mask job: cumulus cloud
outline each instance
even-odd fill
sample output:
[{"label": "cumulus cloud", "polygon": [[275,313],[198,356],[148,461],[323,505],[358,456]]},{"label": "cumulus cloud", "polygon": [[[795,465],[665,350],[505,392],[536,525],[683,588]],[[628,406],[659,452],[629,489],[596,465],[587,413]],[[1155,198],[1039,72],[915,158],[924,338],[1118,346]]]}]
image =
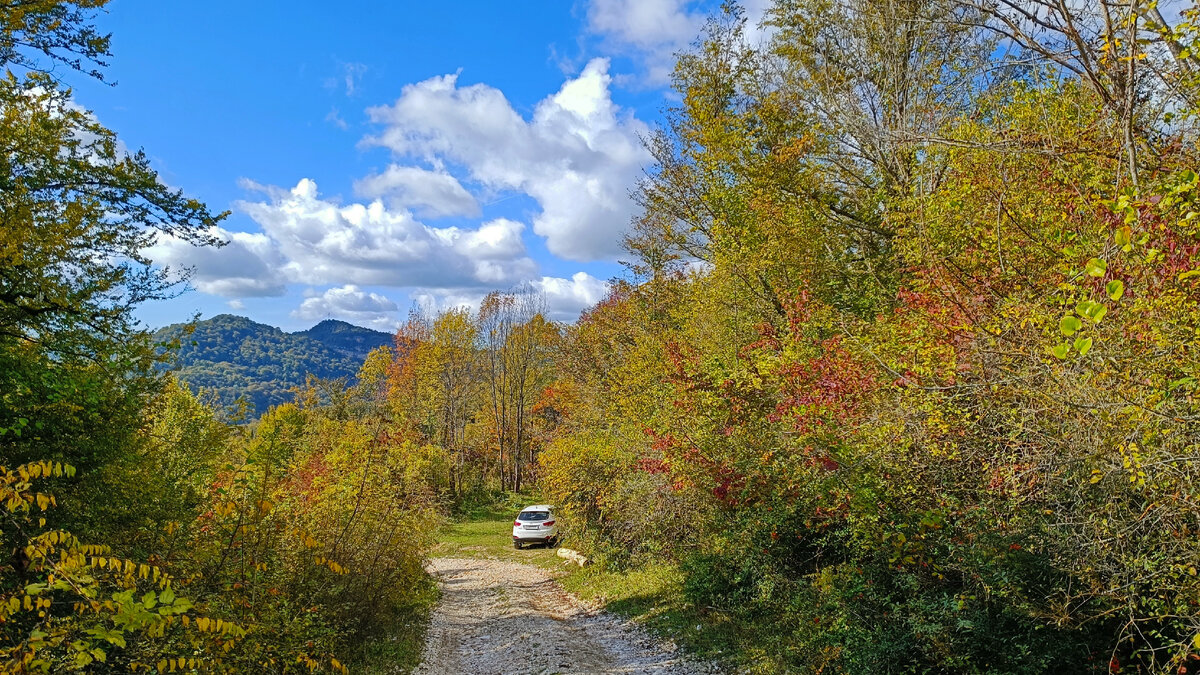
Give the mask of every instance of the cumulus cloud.
[{"label": "cumulus cloud", "polygon": [[282,296],[286,291],[286,280],[279,269],[284,263],[271,238],[261,233],[232,232],[218,227],[211,233],[227,243],[221,248],[191,246],[188,242],[172,237],[163,236],[145,253],[158,264],[192,271],[191,285],[202,292],[232,298]]},{"label": "cumulus cloud", "polygon": [[306,298],[291,315],[296,318],[310,320],[321,320],[329,318],[339,318],[358,325],[363,325],[386,330],[395,330],[397,323],[395,313],[399,306],[385,296],[372,292],[367,292],[352,284],[328,289],[321,294]]},{"label": "cumulus cloud", "polygon": [[[610,51],[622,54],[631,54],[643,64],[643,84],[658,86],[668,83],[674,66],[675,55],[686,48],[699,37],[712,6],[692,0],[590,0],[587,6],[587,31],[603,37]],[[747,21],[745,37],[751,44],[759,41],[767,34],[761,25],[761,21],[772,0],[743,0],[739,3],[743,7]]]},{"label": "cumulus cloud", "polygon": [[417,167],[392,164],[385,172],[371,175],[355,182],[355,192],[363,197],[371,199],[385,199],[392,208],[411,208],[421,217],[434,218],[452,216],[478,217],[481,212],[478,202],[461,184],[458,180],[445,171],[432,171]]},{"label": "cumulus cloud", "polygon": [[486,221],[475,227],[431,227],[417,220],[410,211],[389,209],[380,200],[343,205],[321,197],[314,182],[305,178],[290,190],[246,183],[246,187],[264,192],[265,201],[241,201],[235,205],[261,227],[261,233],[233,232],[216,227],[214,234],[228,243],[222,248],[199,248],[172,237],[164,237],[144,252],[159,265],[193,271],[191,282],[199,291],[230,298],[277,296],[285,294],[288,282],[312,285],[352,284],[406,287],[471,288],[507,287],[526,281],[537,273],[537,265],[527,254],[522,237],[525,226],[519,222],[502,218]]},{"label": "cumulus cloud", "polygon": [[545,298],[548,317],[558,321],[575,321],[582,311],[601,301],[608,294],[609,284],[586,273],[580,272],[573,275],[571,279],[552,277],[544,277],[532,282],[532,286],[542,293]]},{"label": "cumulus cloud", "polygon": [[471,311],[477,310],[488,291],[481,289],[443,289],[418,289],[412,293],[413,302],[428,313],[433,314],[450,309],[465,309]]},{"label": "cumulus cloud", "polygon": [[578,260],[612,259],[620,253],[620,243],[635,209],[628,195],[650,158],[639,140],[648,127],[611,101],[609,61],[594,58],[578,77],[567,81],[559,91],[538,103],[529,121],[517,113],[501,91],[483,84],[459,87],[456,73],[406,86],[395,104],[367,109],[370,120],[383,126],[382,132],[364,139],[364,144],[388,147],[396,156],[421,158],[437,165],[444,162],[460,167],[471,179],[490,189],[519,191],[536,199],[542,210],[533,220],[533,232],[545,238],[548,249],[558,256]]},{"label": "cumulus cloud", "polygon": [[[527,284],[542,295],[545,301],[545,312],[548,319],[556,321],[574,322],[583,311],[601,301],[608,294],[609,284],[586,273],[580,272],[573,275],[570,279],[545,276],[531,280]],[[476,310],[490,289],[445,289],[427,288],[417,290],[412,296],[414,301],[427,311],[434,313],[453,308]]]},{"label": "cumulus cloud", "polygon": [[685,47],[698,36],[705,20],[705,13],[689,8],[690,0],[591,0],[587,10],[587,24],[590,31],[608,39],[613,48],[636,52],[644,64],[647,83],[657,85],[668,83],[674,62],[674,54]]},{"label": "cumulus cloud", "polygon": [[350,283],[368,285],[440,287],[509,284],[525,279],[536,270],[536,264],[526,255],[521,236],[524,224],[506,219],[490,220],[473,229],[456,227],[436,228],[422,224],[407,210],[390,210],[380,201],[343,205],[321,198],[315,182],[304,178],[293,189],[263,188],[269,199],[261,202],[239,201],[236,206],[257,222],[282,257],[281,274],[291,281],[313,284]]},{"label": "cumulus cloud", "polygon": [[194,286],[203,292],[230,298],[230,307],[243,308],[242,298],[284,295],[292,283],[309,287],[293,316],[309,320],[332,316],[387,329],[394,328],[396,305],[376,288],[405,288],[413,300],[433,310],[462,305],[474,309],[489,291],[529,284],[545,295],[548,317],[569,322],[606,295],[608,283],[582,272],[569,278],[543,276],[524,244],[526,224],[501,217],[469,226],[434,227],[426,220],[447,217],[480,218],[484,209],[466,185],[485,195],[527,195],[540,206],[530,225],[553,255],[580,260],[615,259],[635,208],[628,194],[650,159],[639,138],[649,129],[628,111],[612,102],[608,60],[595,59],[525,116],[517,112],[500,90],[481,84],[461,87],[453,74],[406,86],[394,104],[367,110],[379,132],[363,141],[392,151],[395,163],[355,182],[356,201],[321,195],[315,182],[305,177],[289,188],[243,181],[243,187],[257,194],[235,203],[235,209],[258,225],[259,232],[216,231],[229,244],[223,249],[202,249],[165,237],[146,253],[159,264],[192,268]]}]

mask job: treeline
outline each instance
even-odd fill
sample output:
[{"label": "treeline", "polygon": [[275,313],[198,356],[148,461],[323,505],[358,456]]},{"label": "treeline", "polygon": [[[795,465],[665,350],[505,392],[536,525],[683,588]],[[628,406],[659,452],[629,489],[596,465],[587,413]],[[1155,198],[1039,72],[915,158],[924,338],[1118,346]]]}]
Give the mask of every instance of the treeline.
[{"label": "treeline", "polygon": [[1200,673],[1200,508],[1196,337],[1200,332],[1200,179],[1195,170],[1200,91],[1196,8],[1165,18],[1153,3],[932,0],[779,0],[751,40],[736,8],[718,16],[675,67],[676,104],[649,143],[656,162],[636,195],[644,209],[629,238],[630,277],[572,327],[545,322],[537,295],[523,290],[489,295],[478,309],[413,315],[389,348],[371,353],[354,383],[315,380],[255,424],[237,428],[155,371],[156,350],[129,314],[141,301],[171,296],[182,279],[141,257],[148,243],[164,232],[203,245],[221,216],[161,185],[142,154],[127,155],[46,69],[101,74],[108,42],[88,24],[97,2],[25,2],[0,13],[0,139],[6,143],[0,183],[0,514],[8,559],[0,568],[0,664],[13,671],[213,669],[244,672],[337,671],[382,627],[413,616],[425,590],[420,564],[438,507],[495,489],[537,488],[562,509],[568,534],[610,571],[668,562],[681,570],[687,602],[754,639],[743,666],[764,672],[1063,673]]},{"label": "treeline", "polygon": [[0,284],[0,672],[344,672],[377,644],[393,650],[398,668],[415,659],[419,644],[394,649],[400,626],[417,623],[433,592],[421,567],[449,468],[439,452],[391,432],[386,400],[378,397],[390,358],[368,359],[351,389],[342,382],[311,381],[292,404],[277,406],[254,425],[231,427],[221,414],[157,371],[158,349],[131,312],[146,300],[170,298],[180,290],[186,277],[154,265],[143,253],[159,236],[170,235],[197,245],[219,245],[212,228],[224,217],[161,183],[143,152],[126,153],[113,134],[73,101],[62,79],[89,75],[102,79],[110,41],[90,23],[104,0],[11,2],[0,9]]},{"label": "treeline", "polygon": [[675,104],[650,144],[657,163],[636,195],[644,209],[628,242],[634,277],[565,332],[560,351],[558,395],[561,428],[539,459],[541,483],[575,537],[613,570],[669,559],[683,569],[683,593],[698,611],[743,631],[754,670],[824,673],[1200,673],[1200,430],[1196,407],[1200,313],[1197,149],[1197,9],[1165,18],[1152,2],[779,0],[768,13],[768,37],[750,39],[734,9],[717,18],[674,70]]},{"label": "treeline", "polygon": [[513,291],[490,293],[476,311],[458,307],[432,315],[416,310],[396,334],[396,348],[387,381],[387,395],[396,427],[423,443],[434,444],[445,452],[451,464],[447,488],[451,499],[459,502],[498,490],[520,491],[536,483],[538,453],[557,427],[559,419],[554,389],[555,357],[561,329],[543,317],[544,298],[528,287]]}]

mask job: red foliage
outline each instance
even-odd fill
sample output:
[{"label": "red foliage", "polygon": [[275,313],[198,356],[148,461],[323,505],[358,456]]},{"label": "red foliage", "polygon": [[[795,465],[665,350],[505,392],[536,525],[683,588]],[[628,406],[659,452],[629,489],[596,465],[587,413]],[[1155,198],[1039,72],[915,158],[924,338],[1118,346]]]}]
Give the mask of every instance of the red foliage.
[{"label": "red foliage", "polygon": [[313,481],[317,478],[325,476],[329,471],[329,467],[324,463],[322,454],[312,453],[305,464],[297,469],[292,475],[291,482],[296,493],[305,495],[306,500],[311,497],[310,493]]},{"label": "red foliage", "polygon": [[865,397],[877,387],[872,372],[841,346],[839,337],[832,337],[821,342],[822,355],[813,360],[785,364],[779,369],[782,379],[781,398],[768,418],[772,422],[788,420],[793,430],[807,434],[833,423],[844,423],[855,414]]},{"label": "red foliage", "polygon": [[648,474],[665,474],[669,472],[669,467],[662,459],[646,458],[639,458],[636,464],[638,469]]}]

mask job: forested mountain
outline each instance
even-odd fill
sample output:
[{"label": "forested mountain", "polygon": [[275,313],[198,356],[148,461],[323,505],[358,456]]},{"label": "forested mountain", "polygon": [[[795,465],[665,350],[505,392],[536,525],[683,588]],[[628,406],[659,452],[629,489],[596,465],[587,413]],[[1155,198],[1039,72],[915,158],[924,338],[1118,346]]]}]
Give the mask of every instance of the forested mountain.
[{"label": "forested mountain", "polygon": [[305,331],[291,333],[239,316],[224,314],[194,324],[194,329],[189,335],[188,324],[175,324],[159,330],[155,335],[156,341],[164,343],[178,341],[179,349],[175,359],[164,367],[177,369],[177,378],[196,391],[202,389],[214,392],[222,403],[231,403],[243,395],[253,407],[250,413],[256,417],[272,406],[292,399],[291,388],[304,384],[309,374],[322,378],[350,377],[356,373],[371,350],[392,343],[392,335],[335,320],[326,320]]}]

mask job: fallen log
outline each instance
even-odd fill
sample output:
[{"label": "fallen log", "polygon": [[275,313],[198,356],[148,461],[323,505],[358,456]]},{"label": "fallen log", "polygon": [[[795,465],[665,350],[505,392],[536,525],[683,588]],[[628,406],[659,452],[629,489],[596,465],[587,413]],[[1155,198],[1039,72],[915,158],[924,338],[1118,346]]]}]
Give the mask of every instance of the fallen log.
[{"label": "fallen log", "polygon": [[557,551],[557,556],[564,559],[568,562],[576,564],[582,567],[590,563],[590,561],[584,556],[578,552],[571,549],[563,548],[559,548]]}]

